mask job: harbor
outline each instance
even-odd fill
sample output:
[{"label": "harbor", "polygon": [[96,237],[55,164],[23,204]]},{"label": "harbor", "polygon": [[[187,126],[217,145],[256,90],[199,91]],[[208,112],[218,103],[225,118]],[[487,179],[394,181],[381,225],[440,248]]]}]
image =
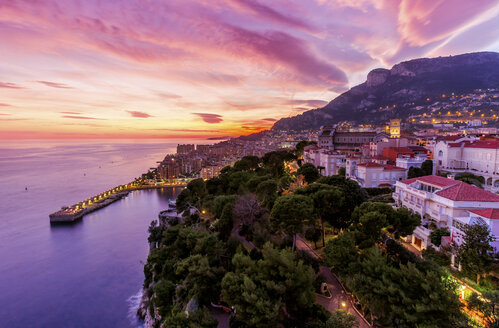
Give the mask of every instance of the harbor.
[{"label": "harbor", "polygon": [[127,196],[131,191],[149,189],[159,189],[169,187],[185,187],[191,179],[170,179],[172,180],[157,182],[159,181],[139,180],[123,185],[120,185],[111,189],[77,203],[70,206],[64,206],[59,210],[50,214],[49,217],[51,223],[70,223],[81,219],[85,215],[105,207]]}]

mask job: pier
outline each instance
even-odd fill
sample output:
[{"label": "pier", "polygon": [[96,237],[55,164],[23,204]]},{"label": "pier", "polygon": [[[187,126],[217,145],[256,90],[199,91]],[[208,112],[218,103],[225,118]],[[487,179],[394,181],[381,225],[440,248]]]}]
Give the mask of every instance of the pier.
[{"label": "pier", "polygon": [[168,187],[185,187],[191,179],[174,179],[160,182],[145,180],[137,180],[133,182],[115,187],[97,195],[89,198],[70,206],[66,206],[55,212],[49,215],[50,221],[52,223],[65,222],[72,222],[80,219],[85,215],[107,206],[127,196],[131,191],[149,189],[158,189]]}]

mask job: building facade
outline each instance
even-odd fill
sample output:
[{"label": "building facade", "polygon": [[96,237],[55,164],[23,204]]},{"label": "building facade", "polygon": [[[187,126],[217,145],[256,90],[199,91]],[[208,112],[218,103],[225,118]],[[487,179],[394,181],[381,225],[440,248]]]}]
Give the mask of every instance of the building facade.
[{"label": "building facade", "polygon": [[380,164],[373,162],[358,164],[357,168],[354,172],[350,172],[349,178],[357,182],[362,187],[368,187],[372,188],[381,187],[393,187],[397,181],[401,180],[405,178],[407,174],[407,170],[403,168],[398,167],[391,165],[386,165]]},{"label": "building facade", "polygon": [[466,217],[470,217],[470,212],[474,213],[478,210],[494,210],[499,209],[499,196],[495,194],[460,181],[433,175],[398,181],[395,185],[395,191],[392,196],[396,202],[397,206],[405,207],[421,216],[422,225],[417,227],[412,236],[408,236],[407,240],[415,247],[421,250],[426,248],[431,245],[430,234],[434,229],[447,227],[450,231],[454,227],[459,226],[459,222],[466,222]]},{"label": "building facade", "polygon": [[483,177],[485,182],[484,186],[488,191],[499,192],[499,140],[462,140],[456,142],[440,141],[436,143],[434,150],[434,164],[436,172],[442,172],[455,174],[465,172],[474,174],[474,175]]}]

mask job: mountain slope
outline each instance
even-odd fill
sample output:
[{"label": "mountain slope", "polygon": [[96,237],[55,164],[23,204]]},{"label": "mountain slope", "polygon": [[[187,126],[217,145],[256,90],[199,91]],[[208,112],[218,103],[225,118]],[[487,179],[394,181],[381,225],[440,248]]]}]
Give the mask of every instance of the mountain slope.
[{"label": "mountain slope", "polygon": [[406,118],[417,110],[417,107],[440,100],[444,95],[469,93],[476,89],[499,88],[499,53],[491,52],[480,52],[447,57],[415,59],[397,64],[390,69],[374,69],[368,74],[366,82],[356,86],[337,97],[323,108],[311,110],[297,116],[282,119],[276,122],[272,129],[277,130],[291,130],[314,129],[327,124],[331,124],[346,120],[362,123],[370,122],[375,123],[382,122],[393,117]]}]

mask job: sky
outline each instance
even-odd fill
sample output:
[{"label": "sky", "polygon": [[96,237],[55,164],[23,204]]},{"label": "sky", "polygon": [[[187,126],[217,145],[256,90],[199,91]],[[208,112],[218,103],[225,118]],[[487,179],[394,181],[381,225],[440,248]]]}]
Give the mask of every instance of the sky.
[{"label": "sky", "polygon": [[499,51],[499,0],[196,0],[0,0],[0,139],[183,138],[212,138],[250,134],[270,127],[279,118],[293,116],[309,109],[322,107],[339,94],[364,81],[368,72],[377,67],[388,68],[401,61],[422,57],[446,56],[478,51]]}]

